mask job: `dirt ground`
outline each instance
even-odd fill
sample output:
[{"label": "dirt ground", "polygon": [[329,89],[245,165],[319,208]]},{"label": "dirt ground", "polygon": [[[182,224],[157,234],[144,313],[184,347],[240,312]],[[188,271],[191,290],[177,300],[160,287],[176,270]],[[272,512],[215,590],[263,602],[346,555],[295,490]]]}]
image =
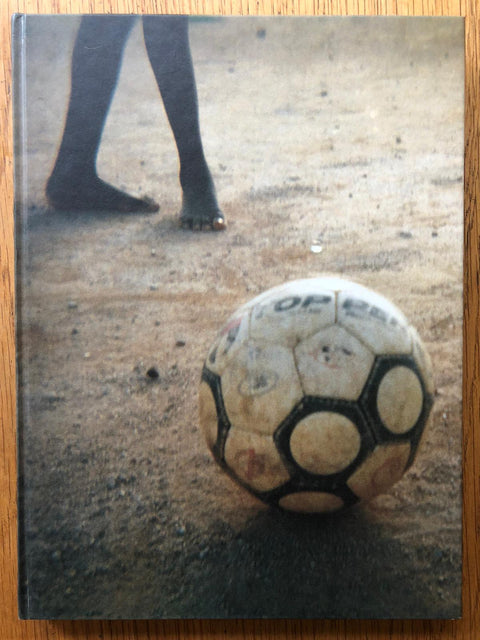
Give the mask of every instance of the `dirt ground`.
[{"label": "dirt ground", "polygon": [[[222,234],[181,230],[176,222],[180,201],[176,150],[145,52],[139,23],[132,32],[99,155],[100,176],[133,194],[151,195],[161,203],[160,213],[134,216],[58,213],[48,210],[43,192],[61,134],[69,84],[69,61],[78,19],[41,19],[27,27],[26,183],[20,208],[19,331],[22,353],[21,483],[25,521],[22,531],[24,615],[43,618],[268,617],[418,618],[457,617],[460,613],[461,569],[461,412],[463,185],[463,24],[458,20],[360,19],[240,19],[195,21],[190,28],[205,148],[229,228]],[[215,464],[199,431],[197,390],[204,357],[219,328],[235,308],[263,290],[288,280],[322,274],[338,274],[378,290],[400,307],[416,327],[432,357],[436,388],[433,414],[414,466],[389,493],[335,517],[301,517],[270,509],[235,485]],[[155,380],[146,374],[152,366],[160,373]]]}]

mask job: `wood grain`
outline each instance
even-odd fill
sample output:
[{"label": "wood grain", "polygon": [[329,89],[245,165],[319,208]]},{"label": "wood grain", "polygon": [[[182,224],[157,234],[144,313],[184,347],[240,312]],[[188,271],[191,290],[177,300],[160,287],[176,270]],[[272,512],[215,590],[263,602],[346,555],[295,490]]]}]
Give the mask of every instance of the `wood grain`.
[{"label": "wood grain", "polygon": [[[374,638],[416,638],[424,640],[452,639],[479,640],[480,634],[479,578],[480,552],[480,458],[479,287],[479,223],[477,204],[480,195],[479,166],[479,60],[480,22],[475,0],[294,0],[190,0],[3,0],[1,7],[1,37],[2,57],[0,63],[1,102],[0,117],[2,169],[0,173],[0,263],[2,283],[2,301],[0,307],[0,412],[1,417],[0,506],[0,640],[34,640],[73,638],[121,640],[167,638],[250,640],[254,638],[292,640],[334,639],[363,640]],[[173,621],[166,622],[134,621],[62,622],[40,621],[18,621],[16,597],[17,581],[16,554],[16,470],[15,403],[13,184],[12,105],[10,46],[10,15],[15,12],[45,13],[122,12],[155,12],[240,14],[373,15],[465,15],[466,23],[465,203],[465,241],[464,394],[464,558],[463,619],[456,621]]]}]

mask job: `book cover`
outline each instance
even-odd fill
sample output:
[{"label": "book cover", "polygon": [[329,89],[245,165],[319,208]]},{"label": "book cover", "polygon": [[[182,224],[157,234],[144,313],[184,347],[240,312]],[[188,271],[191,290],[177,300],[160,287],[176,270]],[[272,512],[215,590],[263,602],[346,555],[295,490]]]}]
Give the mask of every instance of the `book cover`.
[{"label": "book cover", "polygon": [[460,18],[197,17],[180,16],[17,16],[13,17],[18,410],[19,616],[28,619],[277,618],[458,618],[461,614],[461,525],[464,23]]}]

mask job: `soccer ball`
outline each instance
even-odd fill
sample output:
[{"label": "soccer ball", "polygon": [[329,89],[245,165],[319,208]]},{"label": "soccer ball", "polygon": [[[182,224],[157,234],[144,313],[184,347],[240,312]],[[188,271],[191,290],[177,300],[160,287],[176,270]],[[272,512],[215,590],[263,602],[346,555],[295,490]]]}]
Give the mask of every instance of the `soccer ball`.
[{"label": "soccer ball", "polygon": [[401,312],[387,299],[365,287],[339,278],[323,277],[293,281],[269,290],[239,308],[222,328],[206,357],[200,384],[200,425],[214,458],[229,475],[261,500],[286,510],[302,513],[323,513],[341,510],[361,500],[368,500],[389,489],[412,464],[432,406],[434,389],[430,359],[416,331]]}]

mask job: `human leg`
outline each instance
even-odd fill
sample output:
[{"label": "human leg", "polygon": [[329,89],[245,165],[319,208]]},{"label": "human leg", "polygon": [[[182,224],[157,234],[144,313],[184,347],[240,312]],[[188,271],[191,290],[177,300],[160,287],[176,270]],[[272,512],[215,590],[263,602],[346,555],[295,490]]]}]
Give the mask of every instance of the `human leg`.
[{"label": "human leg", "polygon": [[188,16],[144,16],[143,21],[144,38],[148,54],[177,146],[180,163],[180,181],[182,189],[183,199],[180,217],[182,224],[189,227],[199,227],[210,226],[219,231],[226,227],[225,220],[218,204],[213,180],[205,158],[200,132],[197,93],[188,37]]},{"label": "human leg", "polygon": [[71,91],[63,136],[54,167],[46,188],[47,198],[53,207],[59,209],[85,209],[117,211],[157,211],[159,206],[150,200],[134,198],[109,185],[97,176],[96,159],[107,114],[117,82],[125,43],[135,20],[134,16],[84,16],[81,21],[72,56],[71,79]]}]

